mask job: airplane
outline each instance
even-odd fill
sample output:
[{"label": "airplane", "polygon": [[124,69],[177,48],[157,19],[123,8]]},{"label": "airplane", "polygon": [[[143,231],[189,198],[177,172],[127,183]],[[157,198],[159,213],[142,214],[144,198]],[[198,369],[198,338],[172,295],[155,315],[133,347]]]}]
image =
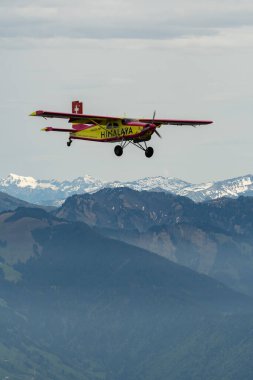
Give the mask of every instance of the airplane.
[{"label": "airplane", "polygon": [[83,103],[79,101],[72,101],[72,113],[64,113],[39,110],[31,113],[30,116],[37,116],[45,118],[53,118],[68,119],[68,123],[72,123],[72,129],[48,127],[42,129],[43,131],[50,132],[52,131],[69,133],[69,138],[66,145],[70,147],[73,140],[83,140],[101,142],[119,143],[114,148],[115,155],[119,157],[123,155],[123,150],[130,144],[131,144],[144,151],[147,158],[153,157],[154,150],[151,146],[147,146],[147,141],[151,140],[152,135],[155,134],[161,138],[161,134],[156,130],[163,125],[176,125],[181,126],[186,125],[195,127],[199,125],[213,124],[213,121],[205,120],[155,119],[156,113],[155,111],[152,118],[132,118],[108,116],[103,116],[83,114]]}]

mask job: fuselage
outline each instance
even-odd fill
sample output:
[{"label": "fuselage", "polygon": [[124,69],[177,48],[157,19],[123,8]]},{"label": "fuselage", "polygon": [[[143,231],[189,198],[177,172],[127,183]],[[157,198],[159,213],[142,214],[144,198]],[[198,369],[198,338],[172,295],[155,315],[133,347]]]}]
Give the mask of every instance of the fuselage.
[{"label": "fuselage", "polygon": [[105,125],[99,124],[83,124],[77,123],[72,124],[73,131],[70,134],[71,139],[78,139],[94,141],[107,142],[119,142],[123,140],[133,140],[137,142],[146,141],[150,140],[151,136],[154,132],[155,128],[155,125],[124,119],[122,120],[109,122]]}]

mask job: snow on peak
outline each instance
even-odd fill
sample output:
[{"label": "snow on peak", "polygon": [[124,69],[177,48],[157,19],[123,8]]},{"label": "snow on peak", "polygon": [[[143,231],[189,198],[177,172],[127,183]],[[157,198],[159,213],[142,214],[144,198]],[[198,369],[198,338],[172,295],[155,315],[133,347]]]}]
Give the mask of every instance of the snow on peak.
[{"label": "snow on peak", "polygon": [[124,182],[114,181],[116,182],[109,183],[105,186],[110,187],[129,187],[135,190],[140,191],[144,190],[148,191],[153,190],[160,190],[172,192],[176,192],[191,184],[176,178],[172,177],[166,177],[158,176],[156,177],[147,177],[137,180],[130,181]]},{"label": "snow on peak", "polygon": [[94,178],[90,175],[81,176],[73,180],[67,180],[63,181],[57,180],[38,180],[29,176],[20,176],[11,172],[5,179],[0,179],[0,190],[9,193],[9,194],[32,203],[58,205],[64,201],[68,197],[75,194],[93,193],[103,188],[107,188],[128,187],[134,190],[141,191],[163,191],[172,193],[177,195],[186,196],[195,201],[203,201],[209,199],[217,199],[225,196],[232,197],[236,197],[240,195],[253,195],[253,175],[248,175],[216,182],[207,182],[198,184],[194,184],[172,177],[165,177],[161,176],[153,177],[146,177],[138,180],[106,182]]},{"label": "snow on peak", "polygon": [[55,189],[55,186],[50,183],[50,181],[41,180],[37,180],[33,177],[29,176],[20,176],[16,174],[12,173],[11,173],[4,179],[0,180],[0,186],[7,187],[13,187],[21,188],[26,189],[24,188],[35,189],[41,188],[43,189],[48,188]]},{"label": "snow on peak", "polygon": [[28,187],[35,188],[37,185],[37,181],[36,179],[32,177],[20,176],[16,174],[12,173],[11,173],[6,177],[8,178],[4,179],[2,185],[4,186],[8,186],[13,184],[21,188]]},{"label": "snow on peak", "polygon": [[103,182],[97,179],[96,179],[90,175],[85,175],[81,177],[76,178],[71,182],[81,182],[88,185],[100,184],[104,183]]}]

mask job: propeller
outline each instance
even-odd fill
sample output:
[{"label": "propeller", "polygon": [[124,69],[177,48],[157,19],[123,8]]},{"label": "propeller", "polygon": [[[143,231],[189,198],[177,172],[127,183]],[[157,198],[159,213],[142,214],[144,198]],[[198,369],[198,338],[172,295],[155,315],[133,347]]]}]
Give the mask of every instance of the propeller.
[{"label": "propeller", "polygon": [[159,132],[155,129],[154,131],[158,136],[159,138],[163,138],[162,137]]},{"label": "propeller", "polygon": [[[163,138],[162,137],[158,131],[157,132],[156,127],[154,131],[158,136],[159,138]],[[156,111],[155,110],[153,114],[153,118],[152,121],[154,125],[154,120],[156,115]]]}]

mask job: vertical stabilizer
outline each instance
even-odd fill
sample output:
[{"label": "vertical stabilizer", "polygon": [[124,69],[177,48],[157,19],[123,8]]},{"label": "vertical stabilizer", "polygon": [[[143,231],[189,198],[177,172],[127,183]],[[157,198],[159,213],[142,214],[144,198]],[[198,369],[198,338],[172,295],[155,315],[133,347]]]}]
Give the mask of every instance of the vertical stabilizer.
[{"label": "vertical stabilizer", "polygon": [[83,114],[83,103],[78,101],[72,101],[72,113],[79,114]]}]

